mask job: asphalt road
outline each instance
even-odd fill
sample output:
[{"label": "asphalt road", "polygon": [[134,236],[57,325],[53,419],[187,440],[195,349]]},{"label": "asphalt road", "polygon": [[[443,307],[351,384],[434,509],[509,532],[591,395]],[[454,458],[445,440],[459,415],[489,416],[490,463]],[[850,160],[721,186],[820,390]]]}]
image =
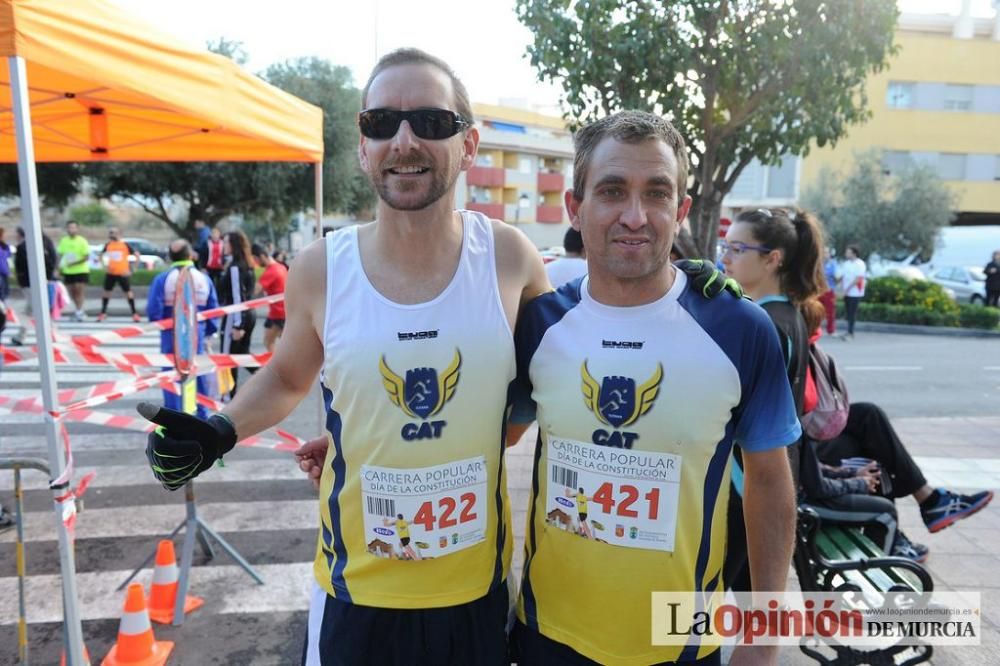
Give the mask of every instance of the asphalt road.
[{"label": "asphalt road", "polygon": [[892,417],[971,416],[1000,415],[1000,338],[971,338],[858,332],[852,341],[825,338],[820,342],[824,349],[836,359],[839,370],[846,376],[850,400],[876,402]]}]

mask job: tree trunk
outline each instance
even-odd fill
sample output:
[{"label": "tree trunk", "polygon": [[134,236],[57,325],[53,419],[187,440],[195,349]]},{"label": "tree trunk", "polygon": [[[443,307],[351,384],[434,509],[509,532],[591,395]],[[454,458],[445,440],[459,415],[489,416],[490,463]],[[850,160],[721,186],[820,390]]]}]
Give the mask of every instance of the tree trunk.
[{"label": "tree trunk", "polygon": [[707,196],[703,196],[693,203],[689,218],[691,226],[691,235],[692,251],[697,254],[692,258],[703,258],[714,262],[716,258],[716,248],[718,237],[718,230],[722,207],[721,196],[716,200],[717,191],[709,186],[706,190]]}]

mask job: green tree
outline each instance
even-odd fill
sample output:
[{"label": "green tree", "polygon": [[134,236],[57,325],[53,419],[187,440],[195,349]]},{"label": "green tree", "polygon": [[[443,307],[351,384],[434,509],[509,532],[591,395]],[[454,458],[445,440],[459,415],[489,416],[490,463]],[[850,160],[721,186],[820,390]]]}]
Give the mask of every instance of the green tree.
[{"label": "green tree", "polygon": [[670,2],[623,0],[517,0],[518,17],[535,35],[527,50],[540,79],[561,83],[570,119],[579,124],[622,109],[640,109],[667,115],[687,139],[692,163],[689,193],[694,198],[690,217],[693,238],[685,236],[680,241],[687,253],[713,258],[722,201],[746,166],[755,158],[766,164],[778,164],[783,154],[805,155],[813,143],[820,146],[835,143],[851,125],[864,121],[869,115],[865,87],[868,76],[883,69],[894,50],[892,43],[897,12],[895,0],[677,0]]},{"label": "green tree", "polygon": [[891,173],[884,167],[879,151],[872,150],[855,155],[850,169],[845,173],[822,168],[815,183],[804,190],[802,198],[803,205],[812,210],[823,220],[830,243],[841,256],[847,244],[857,244],[865,257],[874,252],[886,258],[918,252],[928,255],[932,254],[939,230],[953,219],[956,197],[930,166],[911,162]]},{"label": "green tree", "polygon": [[[36,167],[37,181],[42,204],[46,206],[63,207],[79,193],[82,187],[83,171],[81,165],[61,163],[38,163]],[[17,164],[0,164],[0,196],[20,196]]]},{"label": "green tree", "polygon": [[[256,228],[268,228],[274,234],[285,233],[293,212],[311,208],[314,204],[313,165],[294,163],[254,163],[192,162],[188,163],[107,163],[94,165],[87,170],[95,186],[95,197],[127,199],[169,226],[178,235],[194,240],[195,220],[201,219],[211,226],[230,215],[241,215]],[[359,107],[359,92],[352,85],[349,70],[315,58],[304,58],[272,66],[262,76],[270,83],[322,108],[324,112],[324,209],[356,213],[370,206],[371,196],[354,154],[359,135],[354,120]],[[239,43],[221,39],[209,44],[210,48],[239,61],[247,56]],[[188,214],[179,216],[172,205],[177,201],[183,202]]]},{"label": "green tree", "polygon": [[[315,57],[306,57],[272,65],[263,74],[264,78],[274,85],[323,109],[324,115],[323,137],[325,150],[324,161],[323,186],[326,208],[357,215],[370,210],[374,206],[375,198],[367,177],[360,168],[357,157],[359,138],[357,115],[360,108],[360,90],[354,87],[350,70]],[[308,166],[308,174],[299,183],[307,182],[307,187],[299,195],[312,200],[312,169]]]},{"label": "green tree", "polygon": [[112,217],[109,211],[99,202],[91,202],[73,206],[68,211],[69,219],[74,222],[82,226],[98,227],[110,225]]}]

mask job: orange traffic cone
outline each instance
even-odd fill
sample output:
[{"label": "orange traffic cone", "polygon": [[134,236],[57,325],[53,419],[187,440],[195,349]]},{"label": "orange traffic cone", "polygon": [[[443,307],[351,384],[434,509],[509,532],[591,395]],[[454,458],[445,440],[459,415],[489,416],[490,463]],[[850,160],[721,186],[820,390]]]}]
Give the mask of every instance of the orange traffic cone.
[{"label": "orange traffic cone", "polygon": [[101,666],[162,666],[166,661],[175,644],[170,641],[156,641],[151,626],[145,603],[143,588],[139,583],[131,583],[128,588],[117,641],[103,661]]},{"label": "orange traffic cone", "polygon": [[[173,542],[169,540],[161,540],[158,546],[155,563],[155,568],[148,601],[149,616],[153,621],[164,624],[169,624],[173,621],[178,584],[178,570]],[[183,610],[186,614],[202,606],[204,602],[202,598],[186,595]]]},{"label": "orange traffic cone", "polygon": [[[91,665],[89,652],[85,644],[83,647],[83,654],[84,662],[83,666],[89,666]],[[67,661],[65,648],[61,656],[60,662],[60,666],[66,666]]]}]

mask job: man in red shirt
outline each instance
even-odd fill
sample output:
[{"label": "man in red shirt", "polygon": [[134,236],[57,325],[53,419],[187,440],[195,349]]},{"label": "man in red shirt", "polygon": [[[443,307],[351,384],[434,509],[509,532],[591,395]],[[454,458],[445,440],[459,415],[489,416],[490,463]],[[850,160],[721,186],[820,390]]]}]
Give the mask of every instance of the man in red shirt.
[{"label": "man in red shirt", "polygon": [[[257,292],[262,291],[268,295],[284,293],[288,270],[284,265],[274,260],[262,246],[255,243],[252,247],[251,251],[258,264],[265,268],[257,283]],[[270,304],[265,324],[264,342],[268,352],[273,352],[276,341],[280,336],[285,324],[285,308],[284,301]]]},{"label": "man in red shirt", "polygon": [[206,271],[213,283],[218,289],[218,282],[223,272],[225,261],[221,232],[217,227],[213,227],[207,240],[198,250],[199,254],[199,265]]}]

